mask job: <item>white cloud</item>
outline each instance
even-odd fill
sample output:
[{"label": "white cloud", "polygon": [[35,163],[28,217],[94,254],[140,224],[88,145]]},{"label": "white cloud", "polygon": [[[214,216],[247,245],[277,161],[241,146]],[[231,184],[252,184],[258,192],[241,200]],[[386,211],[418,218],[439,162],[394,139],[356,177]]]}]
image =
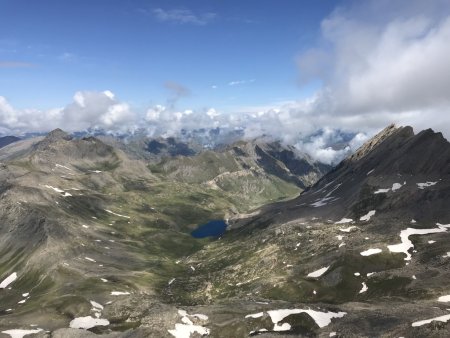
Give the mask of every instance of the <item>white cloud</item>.
[{"label": "white cloud", "polygon": [[178,9],[166,10],[159,8],[152,10],[154,15],[160,22],[170,22],[180,24],[184,24],[205,25],[209,23],[215,19],[217,15],[214,13],[210,12],[198,14],[193,13],[190,9]]},{"label": "white cloud", "polygon": [[130,107],[125,103],[118,103],[108,107],[107,111],[99,117],[99,121],[107,128],[115,127],[122,123],[126,123],[130,118]]},{"label": "white cloud", "polygon": [[166,109],[167,108],[161,105],[156,105],[155,107],[151,108],[148,109],[146,115],[146,120],[149,121],[157,121],[160,117],[161,112],[165,111]]},{"label": "white cloud", "polygon": [[74,96],[73,95],[73,99],[81,108],[85,108],[84,97],[82,93],[80,92],[76,92]]},{"label": "white cloud", "polygon": [[450,64],[447,59],[450,54],[450,3],[446,1],[427,2],[415,0],[401,3],[381,0],[354,4],[350,7],[340,8],[322,22],[321,29],[322,35],[319,44],[299,57],[298,64],[302,82],[318,78],[323,81],[324,87],[317,96],[311,112],[321,117],[327,117],[339,126],[343,124],[348,128],[355,130],[379,129],[391,122],[412,125],[418,129],[431,127],[450,136]]},{"label": "white cloud", "polygon": [[306,140],[299,141],[295,146],[299,149],[307,153],[315,159],[327,164],[336,164],[345,157],[351,154],[363,144],[369,137],[363,133],[358,133],[349,141],[344,139],[342,133],[338,130],[327,127],[321,130],[318,134],[313,136]]},{"label": "white cloud", "polygon": [[212,119],[213,119],[221,114],[215,110],[217,109],[211,108],[206,112],[206,116],[207,115]]},{"label": "white cloud", "polygon": [[102,94],[104,94],[112,100],[116,99],[115,98],[115,97],[114,93],[110,92],[112,91],[106,90],[102,92],[104,93]]},{"label": "white cloud", "polygon": [[93,92],[82,91],[75,93],[72,103],[63,108],[56,108],[44,111],[33,109],[15,109],[7,102],[6,98],[0,96],[0,130],[11,133],[38,132],[44,132],[59,127],[71,132],[83,130],[90,128],[99,128],[118,131],[122,130],[126,130],[133,127],[136,120],[136,116],[127,103],[119,102],[116,100],[113,93],[109,91],[99,92]]},{"label": "white cloud", "polygon": [[231,81],[227,84],[230,86],[233,86],[245,84],[252,83],[256,81],[255,79],[252,79],[248,80],[241,80]]}]

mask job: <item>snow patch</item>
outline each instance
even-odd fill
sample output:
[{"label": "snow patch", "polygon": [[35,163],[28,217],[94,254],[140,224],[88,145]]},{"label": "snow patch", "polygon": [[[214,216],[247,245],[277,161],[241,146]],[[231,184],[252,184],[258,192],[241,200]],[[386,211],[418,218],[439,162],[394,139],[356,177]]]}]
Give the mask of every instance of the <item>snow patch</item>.
[{"label": "snow patch", "polygon": [[335,199],[332,197],[325,197],[320,199],[319,199],[314,202],[315,203],[310,204],[310,206],[315,207],[315,208],[323,206],[328,204],[328,202],[332,202],[330,201]]},{"label": "snow patch", "polygon": [[433,321],[448,322],[446,321],[450,320],[450,313],[449,315],[445,315],[429,319],[415,322],[412,323],[413,328],[414,327],[416,327],[431,323]]},{"label": "snow patch", "polygon": [[372,248],[370,249],[369,249],[360,253],[363,256],[368,256],[380,253],[382,252],[382,250],[378,248]]},{"label": "snow patch", "polygon": [[0,283],[0,289],[3,289],[7,287],[13,282],[17,279],[17,274],[18,273],[14,272],[10,275]]},{"label": "snow patch", "polygon": [[104,307],[100,304],[96,302],[91,300],[90,302],[94,309],[104,310],[103,309]]},{"label": "snow patch", "polygon": [[112,290],[111,295],[116,296],[123,295],[127,295],[131,294],[129,292],[113,291]]},{"label": "snow patch", "polygon": [[178,310],[178,314],[182,317],[181,319],[182,323],[175,323],[175,329],[167,331],[176,338],[189,338],[193,333],[197,333],[203,336],[205,335],[209,335],[210,331],[208,328],[198,325],[194,325],[192,321],[188,318],[189,316],[198,318],[202,320],[206,320],[209,318],[205,315],[201,314],[190,315],[184,310]]},{"label": "snow patch", "polygon": [[418,188],[423,190],[424,189],[427,187],[433,186],[434,185],[438,183],[437,181],[435,182],[431,182],[417,183]]},{"label": "snow patch", "polygon": [[172,335],[177,338],[189,338],[193,333],[197,333],[201,335],[209,335],[210,330],[202,326],[190,324],[184,324],[176,323],[175,325],[175,329],[167,331]]},{"label": "snow patch", "polygon": [[44,330],[40,329],[39,327],[38,329],[28,330],[19,329],[15,329],[3,331],[1,332],[11,336],[11,338],[22,338],[26,335],[38,333]]},{"label": "snow patch", "polygon": [[281,325],[277,324],[274,325],[273,331],[289,331],[291,329],[291,325],[288,323],[282,323]]},{"label": "snow patch", "polygon": [[362,282],[362,288],[359,292],[359,294],[366,292],[368,289],[368,288],[365,282]]},{"label": "snow patch", "polygon": [[[288,316],[294,314],[306,313],[313,319],[320,328],[322,328],[330,324],[332,318],[342,318],[347,312],[325,312],[317,311],[309,309],[280,309],[276,310],[267,311],[274,325],[274,330],[280,331],[283,326],[278,325],[278,323]],[[289,328],[285,327],[288,331],[290,328],[289,324]]]},{"label": "snow patch", "polygon": [[130,219],[130,217],[128,216],[122,215],[114,212],[107,209],[105,209],[105,211],[116,216],[122,217],[125,218]]},{"label": "snow patch", "polygon": [[46,186],[46,188],[54,190],[56,192],[60,193],[64,193],[64,190],[60,189],[59,188],[48,185],[44,185],[45,188]]},{"label": "snow patch", "polygon": [[59,189],[59,188],[48,185],[44,185],[45,188],[46,186],[46,188],[54,190],[54,191],[59,193],[63,193],[63,195],[61,196],[66,197],[71,196],[73,195],[69,193],[64,191],[65,190]]},{"label": "snow patch", "polygon": [[441,302],[450,302],[450,295],[445,295],[447,296],[442,296],[438,298],[438,301]]},{"label": "snow patch", "polygon": [[260,313],[250,314],[245,316],[245,318],[259,318],[263,316],[263,312],[258,312]]},{"label": "snow patch", "polygon": [[72,169],[71,169],[66,166],[58,164],[55,164],[56,168],[57,167],[63,168],[67,170],[72,171]]},{"label": "snow patch", "polygon": [[340,183],[338,184],[331,190],[327,193],[325,197],[328,197],[339,188],[342,184],[343,183]]},{"label": "snow patch", "polygon": [[356,226],[351,226],[347,228],[341,228],[339,229],[340,231],[349,233],[352,229],[357,228]]},{"label": "snow patch", "polygon": [[408,228],[400,232],[401,243],[394,245],[389,245],[388,248],[390,252],[399,253],[403,253],[407,256],[403,260],[411,260],[411,255],[408,250],[415,247],[410,240],[408,236],[415,235],[422,235],[434,233],[446,232],[450,225],[444,225],[437,223],[438,227],[429,229],[422,229]]},{"label": "snow patch", "polygon": [[81,329],[89,329],[98,326],[105,326],[109,325],[109,321],[107,319],[95,318],[94,318],[90,316],[85,316],[87,317],[79,317],[72,320],[69,324],[70,328]]},{"label": "snow patch", "polygon": [[375,215],[376,211],[377,210],[372,210],[370,211],[365,215],[361,217],[360,218],[361,221],[369,221],[371,217]]},{"label": "snow patch", "polygon": [[308,274],[307,277],[317,278],[323,275],[330,267],[330,266],[326,267],[325,267],[315,271]]},{"label": "snow patch", "polygon": [[339,221],[334,223],[337,224],[344,224],[348,223],[353,222],[353,219],[347,218],[343,218]]}]

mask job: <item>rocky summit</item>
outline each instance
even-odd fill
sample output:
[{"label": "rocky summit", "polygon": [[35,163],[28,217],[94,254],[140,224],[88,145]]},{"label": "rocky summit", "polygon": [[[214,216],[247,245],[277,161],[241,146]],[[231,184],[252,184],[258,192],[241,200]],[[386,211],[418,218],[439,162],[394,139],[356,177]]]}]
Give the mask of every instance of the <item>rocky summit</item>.
[{"label": "rocky summit", "polygon": [[201,149],[174,139],[141,140],[129,143],[110,137],[74,137],[57,128],[46,136],[10,141],[0,151],[0,337],[249,337],[449,337],[450,331],[450,143],[440,134],[428,129],[415,134],[412,128],[390,125],[334,168],[318,162],[293,147],[262,139],[240,141],[214,148]]}]

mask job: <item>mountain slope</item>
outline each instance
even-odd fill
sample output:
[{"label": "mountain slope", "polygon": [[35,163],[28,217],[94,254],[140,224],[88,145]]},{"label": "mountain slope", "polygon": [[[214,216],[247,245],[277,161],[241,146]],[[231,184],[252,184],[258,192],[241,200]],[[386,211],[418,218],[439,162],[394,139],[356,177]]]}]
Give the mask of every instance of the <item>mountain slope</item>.
[{"label": "mountain slope", "polygon": [[[329,336],[334,332],[343,337],[377,336],[392,337],[447,337],[450,331],[446,301],[450,298],[450,279],[449,144],[438,132],[426,131],[414,135],[409,127],[397,128],[391,126],[384,130],[297,198],[267,205],[245,217],[233,217],[227,232],[217,240],[192,238],[189,234],[196,225],[237,212],[238,207],[248,213],[252,196],[235,197],[225,189],[230,185],[235,195],[244,184],[238,173],[247,169],[255,183],[272,187],[283,177],[300,180],[298,158],[286,160],[275,145],[240,143],[219,152],[205,152],[193,157],[179,157],[148,167],[146,161],[131,159],[122,151],[93,138],[72,139],[60,130],[44,138],[19,142],[1,150],[0,218],[5,221],[0,226],[0,284],[17,275],[17,279],[0,291],[0,330],[29,328],[32,323],[53,333],[38,332],[39,337],[90,336],[90,332],[66,329],[75,321],[103,320],[89,331],[120,337],[174,337],[185,331],[219,337]],[[218,188],[207,184],[214,180]]]},{"label": "mountain slope", "polygon": [[248,209],[252,209],[270,201],[280,200],[292,197],[318,180],[331,167],[315,162],[305,154],[300,153],[292,147],[286,147],[277,142],[266,142],[255,140],[253,141],[241,141],[217,150],[205,150],[194,156],[180,156],[173,158],[167,158],[158,163],[150,165],[152,172],[175,181],[193,184],[199,184],[225,193],[230,199],[235,200],[237,206],[244,206]]},{"label": "mountain slope", "polygon": [[[283,217],[294,217],[300,212],[315,215],[319,209],[322,217],[332,216],[340,218],[346,217],[357,219],[374,208],[381,211],[384,218],[396,217],[413,218],[430,223],[442,221],[448,214],[446,206],[450,197],[450,188],[447,180],[450,174],[450,149],[448,141],[444,139],[441,133],[435,133],[429,129],[414,135],[411,127],[396,128],[391,125],[364,145],[354,154],[343,161],[308,191],[297,200],[293,200],[283,206],[285,210]],[[295,208],[296,204],[305,203],[305,208]],[[430,187],[424,188],[426,182],[430,182]],[[292,208],[292,212],[286,209]]]},{"label": "mountain slope", "polygon": [[[238,204],[239,198],[201,182],[175,181],[160,174],[156,175],[150,171],[146,161],[131,158],[121,150],[111,146],[94,137],[74,138],[58,128],[46,136],[20,141],[0,150],[2,165],[0,169],[0,219],[0,283],[7,282],[7,288],[0,288],[0,329],[24,328],[34,323],[48,330],[69,327],[72,320],[92,315],[91,300],[105,307],[104,314],[110,323],[107,328],[97,327],[93,331],[100,332],[111,330],[118,331],[139,326],[143,323],[164,320],[166,324],[149,330],[158,336],[168,336],[168,328],[175,325],[177,309],[166,301],[164,290],[175,275],[194,272],[181,261],[208,244],[211,240],[194,238],[189,234],[197,225],[212,219],[222,219],[226,216],[249,211],[249,205],[260,205],[272,198],[284,198],[299,191],[295,185],[264,173],[264,169],[256,168],[258,175],[269,177],[264,182],[265,195],[246,197],[246,204]],[[163,308],[168,312],[164,317],[147,318],[151,306]],[[131,313],[128,303],[140,300],[143,312]],[[260,180],[255,176],[254,184],[261,188]],[[229,191],[238,191],[238,184]],[[8,282],[14,275],[16,280]],[[275,179],[279,184],[274,188]]]},{"label": "mountain slope", "polygon": [[[256,308],[254,313],[279,306],[276,302],[285,301],[284,307],[308,307],[347,312],[345,316],[337,321],[328,329],[319,331],[316,325],[292,317],[289,321],[293,334],[326,335],[332,330],[345,337],[368,336],[449,336],[450,324],[421,324],[421,320],[447,315],[446,304],[437,300],[450,294],[449,276],[450,229],[450,145],[440,134],[427,130],[415,135],[410,127],[400,128],[390,126],[377,135],[307,191],[295,199],[263,207],[260,213],[250,219],[237,221],[223,239],[190,256],[188,263],[198,267],[196,276],[181,277],[170,290],[178,302],[205,302],[210,304],[239,299],[243,302],[269,302]],[[260,323],[259,329],[271,329],[267,324]],[[185,290],[190,290],[187,299]]]}]

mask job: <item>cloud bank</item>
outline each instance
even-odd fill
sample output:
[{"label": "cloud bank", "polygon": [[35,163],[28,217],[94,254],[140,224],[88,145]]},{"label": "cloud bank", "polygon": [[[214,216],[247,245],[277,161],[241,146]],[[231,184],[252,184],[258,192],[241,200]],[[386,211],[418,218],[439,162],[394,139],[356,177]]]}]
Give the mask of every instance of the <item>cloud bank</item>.
[{"label": "cloud bank", "polygon": [[321,23],[321,40],[316,46],[299,56],[298,63],[302,83],[314,79],[320,79],[324,84],[314,104],[313,112],[317,114],[326,114],[332,117],[338,117],[350,127],[362,129],[373,128],[380,128],[390,122],[409,124],[419,128],[430,127],[444,131],[448,137],[450,132],[450,64],[447,59],[450,54],[450,3],[446,1],[421,1],[395,2],[382,0],[355,4],[347,8],[338,8]]},{"label": "cloud bank", "polygon": [[0,96],[0,132],[4,134],[20,134],[28,132],[45,132],[56,128],[61,127],[70,132],[85,130],[91,128],[119,131],[126,131],[131,129],[136,120],[136,116],[128,104],[117,100],[111,91],[95,92],[81,91],[74,94],[73,98],[73,102],[62,108],[56,108],[44,111],[35,109],[25,109],[19,110],[12,107],[4,97]]}]

